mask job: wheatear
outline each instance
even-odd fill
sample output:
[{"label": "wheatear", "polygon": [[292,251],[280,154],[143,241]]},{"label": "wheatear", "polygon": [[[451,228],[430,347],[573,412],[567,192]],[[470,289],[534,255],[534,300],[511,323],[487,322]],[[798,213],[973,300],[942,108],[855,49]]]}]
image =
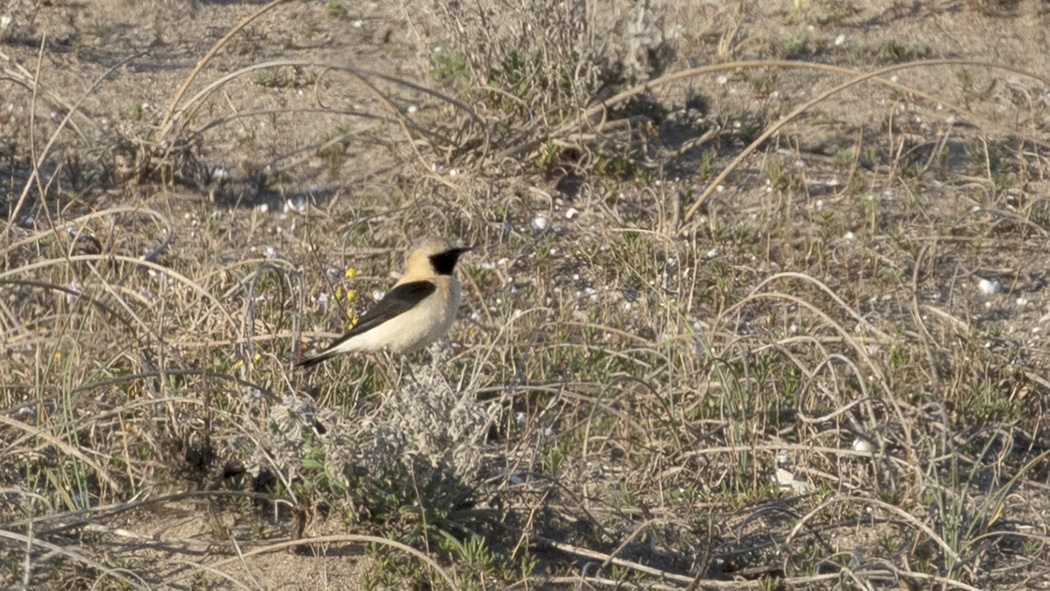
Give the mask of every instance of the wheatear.
[{"label": "wheatear", "polygon": [[358,351],[373,351],[386,350],[397,353],[412,352],[428,345],[446,335],[456,317],[461,295],[461,285],[453,275],[454,268],[460,256],[473,247],[454,247],[444,239],[432,239],[423,243],[408,256],[405,273],[392,289],[366,313],[352,329],[318,354],[298,362],[300,367],[310,367],[337,355]]}]

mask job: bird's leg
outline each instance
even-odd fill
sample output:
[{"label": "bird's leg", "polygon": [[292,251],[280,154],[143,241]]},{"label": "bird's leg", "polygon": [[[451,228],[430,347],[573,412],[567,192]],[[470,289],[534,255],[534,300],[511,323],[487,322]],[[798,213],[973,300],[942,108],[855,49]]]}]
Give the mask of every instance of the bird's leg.
[{"label": "bird's leg", "polygon": [[440,374],[438,370],[440,365],[445,364],[451,359],[451,348],[449,340],[442,338],[430,345],[427,349],[431,359],[431,371],[435,374]]},{"label": "bird's leg", "polygon": [[[406,355],[398,355],[396,364],[397,368],[397,373],[396,377],[398,383],[402,382],[407,374],[410,379],[415,382],[418,383],[418,382],[411,370],[411,365],[408,361]],[[384,354],[393,367],[394,365],[393,358],[389,352],[384,352]]]}]

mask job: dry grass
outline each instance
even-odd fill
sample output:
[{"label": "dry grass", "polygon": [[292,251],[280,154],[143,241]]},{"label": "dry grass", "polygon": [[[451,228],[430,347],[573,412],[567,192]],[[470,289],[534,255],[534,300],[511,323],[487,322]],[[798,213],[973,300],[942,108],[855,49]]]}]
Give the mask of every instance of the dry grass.
[{"label": "dry grass", "polygon": [[[624,588],[671,589],[882,588],[1013,589],[1045,579],[1050,569],[1047,352],[1045,344],[1050,97],[1045,58],[1030,55],[1040,17],[1034,9],[982,2],[938,22],[954,34],[906,42],[924,18],[872,3],[798,2],[775,10],[741,1],[719,9],[685,2],[561,4],[542,0],[452,7],[289,3],[196,6],[191,18],[162,2],[129,16],[124,37],[105,27],[123,8],[25,4],[10,9],[23,28],[4,28],[0,161],[6,207],[0,234],[0,578],[5,588]],[[421,234],[440,234],[478,245],[460,269],[466,300],[450,341],[405,361],[378,355],[336,359],[312,373],[292,370],[301,350],[336,336],[387,287],[407,245]],[[1007,21],[1013,37],[972,37],[970,54],[953,47],[974,19],[990,30]],[[124,64],[140,64],[153,83],[128,74]],[[861,24],[891,22],[900,37]]]}]

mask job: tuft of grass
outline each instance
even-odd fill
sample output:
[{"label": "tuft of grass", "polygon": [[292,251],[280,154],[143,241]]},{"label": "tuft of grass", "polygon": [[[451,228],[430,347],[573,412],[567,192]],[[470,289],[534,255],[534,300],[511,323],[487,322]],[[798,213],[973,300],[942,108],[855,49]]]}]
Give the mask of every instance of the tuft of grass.
[{"label": "tuft of grass", "polygon": [[807,30],[798,30],[792,32],[781,41],[781,51],[783,56],[788,59],[797,59],[810,53],[810,36]]}]

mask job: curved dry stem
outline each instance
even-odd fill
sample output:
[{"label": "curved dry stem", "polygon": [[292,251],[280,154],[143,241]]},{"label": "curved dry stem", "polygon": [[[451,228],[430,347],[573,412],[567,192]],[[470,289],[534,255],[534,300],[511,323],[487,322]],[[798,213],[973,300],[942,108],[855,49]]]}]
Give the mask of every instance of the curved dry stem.
[{"label": "curved dry stem", "polygon": [[884,566],[892,572],[899,578],[914,579],[938,584],[940,589],[955,588],[965,591],[982,591],[981,589],[947,577],[908,570],[902,570],[889,561],[881,558],[874,558],[873,561]]},{"label": "curved dry stem", "polygon": [[0,423],[14,429],[18,429],[48,442],[68,455],[76,458],[88,465],[94,470],[100,479],[105,481],[113,490],[119,490],[120,486],[108,474],[102,467],[93,460],[87,457],[80,449],[53,435],[46,430],[8,417],[0,413]]},{"label": "curved dry stem", "polygon": [[242,379],[232,375],[214,371],[197,369],[166,369],[163,373],[156,371],[143,372],[125,375],[80,385],[72,389],[71,393],[75,394],[109,386],[142,379],[153,378],[160,378],[164,376],[192,376],[213,378],[232,382],[242,387],[253,388],[273,401],[279,401],[279,397],[262,385]]},{"label": "curved dry stem", "polygon": [[831,455],[861,458],[872,458],[872,452],[858,451],[851,448],[838,448],[815,445],[783,442],[765,444],[753,444],[734,446],[711,446],[685,452],[680,456],[684,459],[722,454],[736,454],[742,452],[756,452],[760,451],[773,453],[783,451],[789,451],[826,454]]},{"label": "curved dry stem", "polygon": [[[20,64],[14,63],[17,71],[13,72],[5,67],[1,72],[6,76],[0,79],[12,82],[23,87],[27,91],[31,93],[36,89],[37,94],[43,93],[59,108],[67,112],[75,109],[60,96],[49,90],[34,79],[32,74],[25,70]],[[68,125],[77,135],[80,139],[86,143],[88,138],[75,122],[70,121]],[[78,111],[82,119],[88,122],[93,122],[89,117]],[[0,50],[0,57],[11,62],[11,58]]]},{"label": "curved dry stem", "polygon": [[541,536],[535,535],[533,539],[557,549],[557,550],[575,555],[597,560],[601,560],[605,564],[612,564],[650,575],[658,576],[667,580],[685,584],[691,584],[695,578],[655,568],[632,561],[618,558],[612,555],[560,542]]},{"label": "curved dry stem", "polygon": [[[274,117],[274,116],[306,113],[315,114],[330,114],[374,120],[384,123],[392,124],[398,121],[394,119],[362,111],[339,109],[333,109],[326,107],[298,107],[296,108],[281,108],[240,111],[230,115],[218,117],[192,130],[192,134],[197,135],[219,126],[241,119],[260,116]],[[409,128],[416,132],[438,136],[440,140],[450,141],[450,139],[439,135],[427,129],[408,123]],[[336,137],[343,138],[350,134],[342,134]]]},{"label": "curved dry stem", "polygon": [[[10,229],[24,204],[30,190],[34,183],[39,184],[39,170],[62,131],[70,121],[74,113],[78,112],[80,106],[111,73],[133,60],[146,54],[143,52],[124,59],[104,72],[80,95],[72,107],[65,115],[52,133],[46,145],[38,156],[34,154],[32,172],[26,182],[18,200],[8,216],[9,222],[5,227],[0,235],[0,243],[4,243],[8,240]],[[34,86],[33,102],[30,111],[31,120],[29,129],[33,129],[32,118],[35,113],[36,87]],[[42,189],[41,199],[46,195],[46,191]],[[31,149],[35,143],[31,142]]]},{"label": "curved dry stem", "polygon": [[[968,60],[928,60],[930,61],[911,62],[889,66],[844,82],[820,94],[801,105],[772,125],[742,151],[710,182],[705,190],[683,215],[682,224],[688,223],[705,201],[737,166],[750,154],[780,129],[806,111],[830,97],[867,80],[873,79],[877,82],[893,87],[899,87],[896,83],[883,80],[879,77],[896,71],[918,67],[924,67],[944,65],[964,65],[996,68],[1023,75],[1050,85],[1050,80],[1041,77],[1013,67]],[[935,101],[946,103],[919,91],[902,86],[898,89]],[[967,117],[973,114],[953,105],[945,104],[947,108]],[[1046,147],[1045,142],[1036,142],[1042,144]]]},{"label": "curved dry stem", "polygon": [[22,273],[65,263],[86,262],[116,261],[145,267],[174,278],[195,291],[213,304],[214,308],[220,311],[222,315],[237,334],[239,339],[243,340],[244,336],[235,320],[217,298],[193,280],[174,270],[146,260],[120,255],[97,254],[99,255],[78,255],[60,259],[50,259],[32,263],[0,273],[0,280]]},{"label": "curved dry stem", "polygon": [[133,325],[115,310],[104,303],[83,292],[66,286],[49,283],[49,282],[25,279],[1,279],[0,285],[17,285],[29,287],[35,287],[55,291],[79,298],[83,298],[91,305],[97,308],[120,322],[131,331]]},{"label": "curved dry stem", "polygon": [[96,521],[104,521],[125,513],[153,505],[160,505],[192,498],[223,497],[240,497],[260,501],[275,502],[288,499],[272,494],[247,491],[227,490],[200,490],[175,493],[142,499],[137,497],[126,501],[105,505],[98,505],[72,511],[66,511],[35,516],[5,523],[10,527],[27,527],[33,524],[43,524],[58,521],[63,522],[41,532],[41,535],[52,535]]},{"label": "curved dry stem", "polygon": [[251,587],[240,582],[239,578],[206,564],[199,562],[194,562],[187,560],[172,560],[172,564],[183,565],[192,569],[201,570],[225,580],[237,588],[247,591],[255,591],[266,588],[262,586]]},{"label": "curved dry stem", "polygon": [[129,573],[128,569],[112,569],[103,564],[70,549],[65,547],[59,546],[32,536],[28,536],[6,531],[0,529],[0,537],[23,543],[30,547],[35,546],[45,549],[52,553],[56,553],[67,557],[76,562],[84,564],[102,572],[107,575],[115,578],[134,588],[150,591],[150,587],[140,580],[130,578],[123,573]]},{"label": "curved dry stem", "polygon": [[[166,398],[146,399],[133,401],[111,410],[99,413],[92,413],[89,418],[77,417],[49,425],[54,429],[59,430],[70,428],[84,429],[92,425],[100,423],[105,420],[139,408],[153,406],[161,404],[183,404],[188,405],[203,404],[203,400],[187,397],[164,397]],[[27,440],[36,435],[28,432],[13,440],[4,448],[0,449],[0,453],[5,454],[10,453]],[[75,394],[78,388],[73,388],[71,394]],[[159,373],[155,373],[154,376],[159,377]]]},{"label": "curved dry stem", "polygon": [[[843,326],[834,320],[824,312],[809,302],[799,297],[779,292],[768,292],[770,293],[752,294],[724,311],[727,313],[742,307],[753,301],[766,298],[786,300],[812,312],[826,324],[836,330],[842,339],[862,357],[867,358],[865,350],[849,333]],[[869,359],[868,364],[869,368],[877,374],[881,386],[888,394],[888,387],[879,369]]]},{"label": "curved dry stem", "polygon": [[[836,416],[858,404],[863,404],[863,408],[868,415],[869,425],[866,429],[857,424],[855,418],[852,413],[847,414],[847,418],[857,433],[869,438],[873,437],[877,439],[881,450],[886,450],[883,434],[878,430],[878,422],[870,403],[878,399],[869,395],[866,380],[855,362],[844,355],[836,353],[828,356],[807,376],[811,379],[815,378],[822,369],[826,367],[830,371],[834,371],[832,363],[837,361],[847,366],[852,372],[855,380],[861,391],[861,398],[826,416],[810,419],[800,414],[800,418],[805,422],[817,422],[827,420]],[[837,404],[843,405],[842,401],[838,399]],[[800,392],[799,398],[801,405],[802,393]]]},{"label": "curved dry stem", "polygon": [[852,497],[836,496],[823,503],[804,516],[799,521],[793,528],[783,543],[787,546],[808,521],[833,504],[857,502],[871,505],[897,515],[903,520],[922,532],[941,547],[944,552],[957,563],[960,559],[957,553],[939,536],[927,525],[909,513],[893,505],[875,499]]},{"label": "curved dry stem", "polygon": [[[165,239],[144,256],[144,260],[152,261],[169,246],[174,236],[173,226],[169,218],[158,211],[146,207],[125,206],[110,208],[81,216],[64,223],[63,225],[80,225],[92,219],[123,213],[142,213],[160,220],[166,231]],[[58,233],[60,228],[53,226],[45,230],[39,231],[33,235],[8,245],[3,250],[4,255],[24,245],[31,244]]]},{"label": "curved dry stem", "polygon": [[750,297],[757,294],[764,287],[770,283],[782,278],[792,278],[807,281],[822,291],[840,306],[843,310],[867,329],[871,331],[877,336],[887,342],[894,342],[894,338],[876,327],[869,322],[861,315],[846,304],[844,300],[823,282],[807,274],[795,272],[781,272],[768,277],[755,286],[748,297],[723,311],[716,323],[720,321],[723,316],[747,302]]},{"label": "curved dry stem", "polygon": [[[905,438],[904,450],[910,460],[914,460],[914,452],[916,448],[911,428],[905,417],[900,402],[890,388],[882,372],[867,354],[863,346],[840,324],[836,322],[816,306],[801,298],[778,292],[760,294],[756,292],[771,281],[780,277],[786,277],[806,280],[821,288],[846,310],[851,316],[870,327],[872,331],[886,339],[892,341],[891,337],[879,331],[849,307],[823,283],[805,274],[792,272],[774,275],[758,285],[749,296],[723,311],[716,321],[716,325],[729,313],[740,308],[753,300],[764,298],[784,299],[809,310],[838,332],[843,339],[869,367],[896,414]],[[911,468],[917,483],[921,483],[922,475],[915,462],[909,460],[908,464]]]},{"label": "curved dry stem", "polygon": [[[390,547],[404,552],[418,559],[440,575],[450,589],[458,589],[457,585],[448,572],[426,554],[407,545],[388,539],[375,536],[348,534],[341,535],[331,535],[291,540],[273,544],[246,552],[242,555],[236,556],[212,563],[211,567],[215,568],[256,555],[270,553],[287,548],[291,548],[308,544],[334,543],[345,542],[360,544],[376,544]],[[176,580],[183,578],[179,576]]]},{"label": "curved dry stem", "polygon": [[292,297],[293,305],[292,315],[293,319],[292,334],[298,334],[299,320],[301,310],[300,305],[305,299],[305,287],[301,277],[290,263],[286,264],[287,268],[268,262],[262,265],[248,278],[246,288],[245,317],[241,333],[248,335],[247,339],[242,341],[238,351],[245,363],[246,370],[254,360],[255,324],[256,308],[255,304],[258,285],[264,274],[268,272],[276,275],[279,279],[283,280],[282,287],[287,288],[289,297],[296,295],[295,284],[299,286],[299,298]]},{"label": "curved dry stem", "polygon": [[[698,199],[682,217],[681,223],[688,223],[706,199],[739,163],[779,129],[805,111],[829,97],[864,81],[871,80],[895,90],[913,95],[939,104],[960,116],[975,119],[992,128],[1006,130],[1004,126],[988,121],[969,110],[919,90],[882,78],[886,74],[910,68],[937,66],[970,66],[997,69],[1021,75],[1050,85],[1050,80],[1022,69],[1006,65],[963,59],[943,59],[895,64],[861,76],[854,70],[833,65],[785,60],[754,60],[704,66],[672,73],[631,88],[580,112],[573,120],[564,123],[546,135],[548,139],[579,131],[600,113],[604,122],[604,114],[609,108],[655,88],[680,80],[716,72],[771,67],[809,69],[853,76],[854,78],[827,91],[802,105],[778,121],[755,140],[712,181]],[[499,160],[533,148],[547,138],[534,138],[504,150],[496,155]],[[1025,139],[1046,147],[1050,147],[1048,143],[1024,135]],[[1009,133],[1016,133],[1017,129],[1009,129]]]},{"label": "curved dry stem", "polygon": [[[484,127],[484,120],[467,105],[456,99],[443,93],[422,85],[400,78],[372,70],[346,65],[309,60],[286,59],[254,64],[229,73],[214,81],[201,90],[190,99],[180,113],[184,118],[191,119],[199,105],[202,101],[231,80],[253,71],[283,67],[316,67],[346,72],[361,79],[374,78],[382,79],[437,98],[452,105],[465,112],[480,125]],[[165,130],[165,135],[171,130]]]},{"label": "curved dry stem", "polygon": [[[158,139],[166,136],[174,122],[176,108],[189,87],[203,68],[232,37],[249,24],[274,7],[289,0],[274,0],[244,19],[215,44],[212,48],[200,61],[181,86],[167,109],[165,116],[158,128]],[[186,113],[184,109],[179,115]]]}]

